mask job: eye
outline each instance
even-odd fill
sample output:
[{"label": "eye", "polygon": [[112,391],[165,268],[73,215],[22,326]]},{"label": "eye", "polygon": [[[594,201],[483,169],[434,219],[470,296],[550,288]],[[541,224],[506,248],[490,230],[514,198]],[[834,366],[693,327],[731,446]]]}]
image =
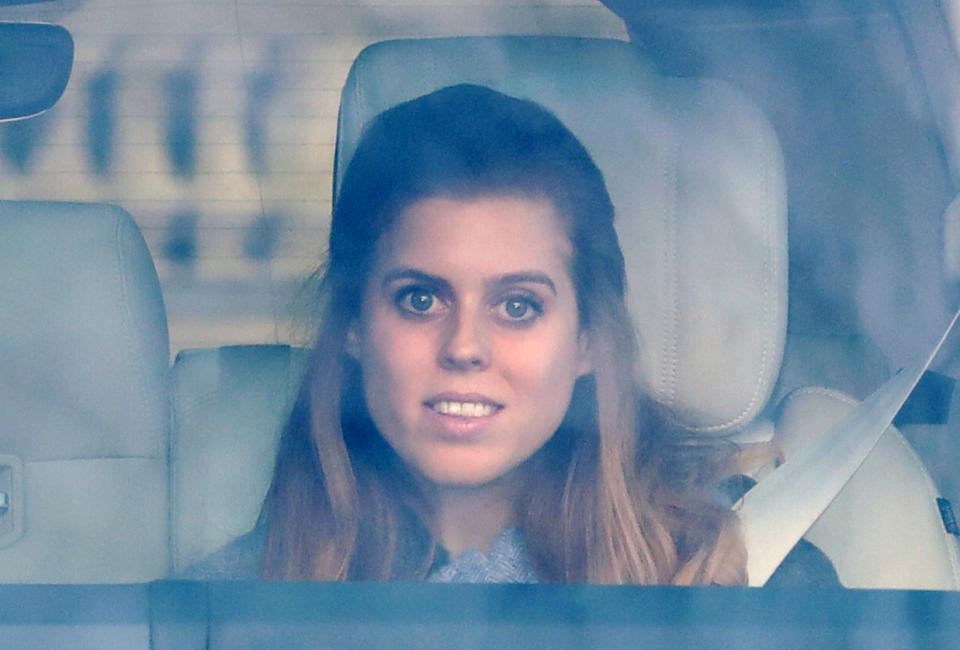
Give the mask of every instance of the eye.
[{"label": "eye", "polygon": [[395,301],[400,310],[407,313],[417,315],[428,315],[440,310],[442,308],[442,304],[433,291],[427,288],[416,286],[412,286],[400,290],[396,296]]},{"label": "eye", "polygon": [[516,324],[526,324],[531,323],[542,315],[543,309],[541,303],[532,297],[524,295],[511,295],[499,302],[495,308],[498,316],[505,321]]}]

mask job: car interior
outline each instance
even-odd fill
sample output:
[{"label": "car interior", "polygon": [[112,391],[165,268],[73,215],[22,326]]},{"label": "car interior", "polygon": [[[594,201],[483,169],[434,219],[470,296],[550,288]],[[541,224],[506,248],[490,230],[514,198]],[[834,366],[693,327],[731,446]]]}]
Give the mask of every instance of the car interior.
[{"label": "car interior", "polygon": [[[460,35],[382,40],[362,49],[352,61],[340,94],[331,182],[333,201],[364,124],[388,107],[453,83],[477,83],[546,105],[583,141],[603,173],[617,212],[617,228],[628,267],[628,302],[642,349],[636,380],[668,412],[677,436],[728,440],[744,449],[775,441],[783,457],[740,468],[756,484],[820,438],[900,369],[917,361],[940,336],[959,295],[950,268],[951,205],[960,176],[960,155],[942,95],[954,93],[933,65],[949,57],[953,76],[960,70],[946,29],[948,10],[937,3],[759,3],[743,0],[662,2],[610,0],[603,4],[625,22],[629,40],[565,35]],[[220,604],[259,599],[267,592],[213,591],[174,582],[189,566],[255,526],[270,481],[277,442],[307,358],[306,344],[256,341],[172,350],[158,260],[131,209],[105,202],[3,199],[0,203],[0,591],[13,585],[151,585],[128,599],[155,612],[147,631],[121,632],[152,647],[257,646],[282,626],[286,645],[299,647],[310,617],[265,605],[248,625],[214,635],[204,618]],[[804,536],[829,556],[844,587],[853,590],[960,591],[960,535],[949,500],[959,498],[957,419],[950,407],[959,366],[950,338],[944,351],[868,456]],[[0,48],[21,48],[38,66],[9,71],[0,59],[0,85],[20,90],[0,99],[5,119],[27,119],[51,107],[67,86],[74,45],[62,27],[0,22]],[[821,601],[872,630],[851,638],[911,638],[909,607],[893,600],[864,615],[871,602],[833,595]],[[941,611],[955,600],[923,601],[932,639],[956,638],[959,628]],[[0,638],[39,646],[48,622],[39,618],[7,629],[0,614]],[[902,612],[904,637],[876,623],[886,606]],[[774,639],[757,614],[741,639]],[[446,633],[419,630],[408,643],[443,644]],[[28,597],[43,611],[42,592],[9,591],[0,603]],[[619,637],[558,638],[561,645],[587,645]],[[797,596],[774,595],[781,614],[798,602]],[[356,643],[383,640],[338,627]],[[808,619],[795,619],[795,635],[811,634]],[[789,509],[766,514],[774,523],[792,517]],[[362,607],[362,592],[345,592],[344,599]],[[282,602],[281,585],[265,585]],[[718,623],[707,614],[699,631]],[[58,634],[75,622],[57,620]],[[203,599],[203,614],[189,608]],[[658,619],[641,619],[650,631]]]}]

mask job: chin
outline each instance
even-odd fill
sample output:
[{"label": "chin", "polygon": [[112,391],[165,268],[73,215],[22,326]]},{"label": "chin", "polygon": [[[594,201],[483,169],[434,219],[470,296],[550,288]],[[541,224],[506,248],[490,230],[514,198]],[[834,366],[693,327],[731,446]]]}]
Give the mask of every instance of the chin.
[{"label": "chin", "polygon": [[463,473],[453,474],[445,473],[440,475],[426,475],[426,478],[432,483],[438,486],[453,487],[479,487],[495,481],[501,475],[491,474],[471,474]]},{"label": "chin", "polygon": [[504,476],[509,471],[491,468],[470,468],[461,466],[452,471],[450,467],[436,468],[421,468],[421,474],[429,481],[437,486],[454,487],[479,487],[495,481]]}]

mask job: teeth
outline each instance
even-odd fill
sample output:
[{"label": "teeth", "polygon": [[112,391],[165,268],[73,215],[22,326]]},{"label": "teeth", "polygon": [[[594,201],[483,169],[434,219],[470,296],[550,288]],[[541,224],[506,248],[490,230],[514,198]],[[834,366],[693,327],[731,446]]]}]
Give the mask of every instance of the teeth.
[{"label": "teeth", "polygon": [[434,404],[433,409],[438,413],[463,417],[483,417],[491,415],[494,409],[494,405],[482,403],[448,401],[444,400]]}]

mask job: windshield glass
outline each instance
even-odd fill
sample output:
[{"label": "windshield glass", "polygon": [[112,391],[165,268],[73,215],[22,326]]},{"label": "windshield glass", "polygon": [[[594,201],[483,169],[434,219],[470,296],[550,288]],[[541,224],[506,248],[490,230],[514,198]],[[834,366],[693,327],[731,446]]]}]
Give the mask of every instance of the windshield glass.
[{"label": "windshield glass", "polygon": [[[173,495],[155,507],[172,514],[161,544],[163,570],[141,581],[175,575],[255,527],[271,478],[279,433],[289,415],[303,367],[322,367],[306,357],[318,331],[311,274],[327,259],[335,179],[341,183],[337,128],[354,128],[352,148],[374,114],[407,96],[352,86],[360,117],[341,114],[341,96],[355,58],[370,44],[393,39],[504,35],[585,37],[629,42],[640,72],[604,97],[641,84],[689,98],[668,111],[643,113],[632,102],[626,116],[652,115],[681,130],[685,168],[673,180],[683,211],[688,169],[735,184],[744,203],[723,211],[731,226],[752,234],[753,205],[768,198],[776,215],[778,198],[751,194],[750,169],[734,167],[756,153],[785,187],[785,236],[783,273],[768,281],[784,298],[784,322],[758,297],[750,264],[726,263],[720,237],[712,250],[710,231],[665,233],[698,242],[696,258],[642,258],[647,270],[626,279],[628,291],[651,277],[681,280],[649,299],[667,303],[686,289],[684,268],[720,269],[746,278],[729,299],[759,305],[756,317],[725,322],[698,338],[713,320],[697,314],[696,305],[725,301],[701,294],[643,331],[645,317],[638,317],[640,349],[669,380],[640,382],[656,403],[681,415],[664,421],[689,436],[728,440],[742,454],[722,487],[725,508],[805,445],[807,427],[823,431],[902,368],[916,364],[932,349],[960,301],[960,204],[953,204],[960,175],[958,3],[881,0],[752,1],[500,0],[436,3],[372,0],[368,2],[56,0],[0,6],[0,20],[63,24],[74,37],[74,66],[66,91],[55,107],[30,119],[0,123],[0,199],[114,204],[124,209],[142,233],[160,281],[172,370],[173,427],[217,432],[211,421],[235,423],[194,447],[164,438],[147,451],[117,434],[124,457],[158,456],[162,465],[155,489]],[[899,481],[922,483],[925,525],[957,589],[957,525],[951,504],[960,504],[960,421],[952,405],[960,359],[956,335],[948,342],[895,422],[900,432],[879,445],[896,460],[872,470],[893,494]],[[840,584],[859,587],[950,588],[947,583],[915,582],[923,557],[875,580],[858,562],[859,549],[846,541],[860,502],[851,497],[826,513],[807,540],[836,566]],[[749,377],[749,415],[716,415],[742,380],[734,369],[696,383],[697,355],[712,357],[769,317],[774,343],[755,346],[771,376]],[[80,457],[84,454],[14,432],[9,450],[0,439],[0,496],[18,471],[29,477],[31,464]],[[259,392],[239,368],[266,367],[273,348],[221,353],[217,374],[190,374],[191,349],[292,345],[273,372],[283,387]],[[452,408],[487,418],[505,405],[493,399],[434,389],[422,405],[447,418]],[[541,314],[528,285],[495,303],[516,330]],[[405,317],[441,304],[442,291],[410,285],[390,305],[407,299]],[[570,384],[592,371],[572,347],[562,355]],[[723,153],[768,130],[774,138],[739,158]],[[61,387],[49,385],[31,397],[59,413]],[[725,131],[711,120],[715,97],[729,120],[744,131]],[[621,232],[628,263],[651,250]],[[374,359],[385,376],[393,359],[359,347],[354,359]],[[595,153],[598,164],[633,169],[632,151],[620,159]],[[686,206],[693,214],[721,203],[695,193]],[[568,325],[583,317],[583,307],[568,296]],[[872,503],[895,526],[901,510]],[[456,219],[472,206],[453,202],[445,217]],[[218,469],[224,457],[235,461],[236,477]],[[889,469],[914,461],[909,480]],[[674,86],[663,78],[720,80]],[[808,387],[832,394],[830,403],[816,401]],[[656,186],[651,175],[636,182],[640,192]],[[564,287],[536,276],[537,289]],[[425,248],[431,238],[418,230],[413,241]],[[246,438],[241,424],[268,432]],[[110,374],[109,358],[89,375]],[[688,407],[685,390],[707,403]],[[652,146],[635,155],[669,156]],[[661,338],[675,347],[657,358]],[[397,278],[386,269],[378,277],[386,285]],[[546,404],[547,387],[529,393]],[[367,391],[387,394],[386,379]],[[566,268],[545,254],[547,267]]]}]

